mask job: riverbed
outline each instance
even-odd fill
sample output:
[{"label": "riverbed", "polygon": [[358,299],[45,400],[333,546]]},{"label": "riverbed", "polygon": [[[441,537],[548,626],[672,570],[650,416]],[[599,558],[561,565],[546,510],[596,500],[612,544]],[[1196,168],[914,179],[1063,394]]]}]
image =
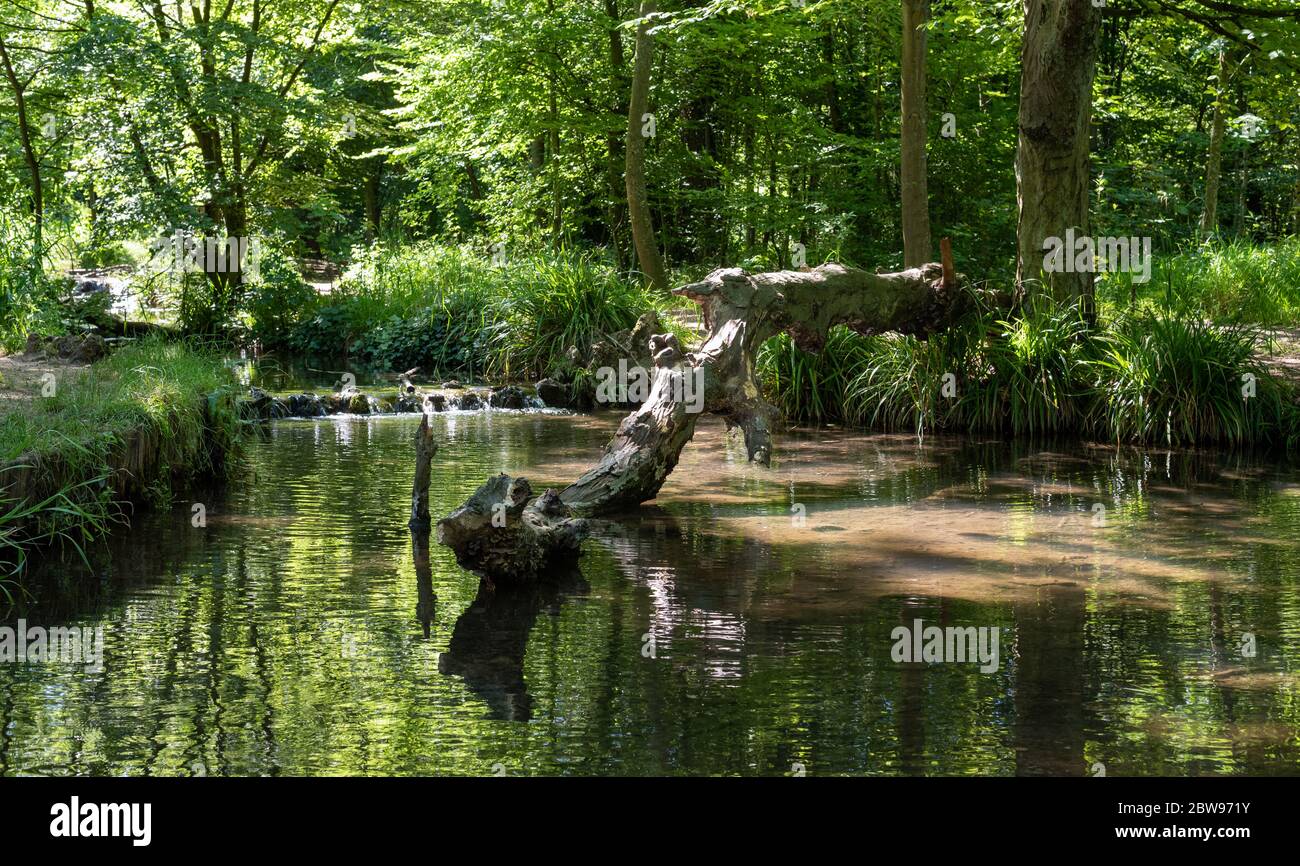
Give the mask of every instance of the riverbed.
[{"label": "riverbed", "polygon": [[[417,577],[406,521],[417,415],[278,421],[250,441],[238,475],[223,487],[194,492],[88,552],[90,568],[72,554],[35,563],[27,598],[3,622],[104,629],[102,669],[52,662],[0,664],[0,775],[467,775],[648,774],[803,775],[1023,774],[1094,775],[1297,774],[1300,760],[1300,471],[1263,456],[1074,445],[1012,445],[992,439],[872,435],[842,430],[793,430],[777,436],[772,469],[754,467],[716,419],[705,419],[657,501],[622,519],[597,521],[579,569],[550,574],[535,591],[488,590],[435,543],[428,580]],[[527,476],[536,490],[570,481],[597,456],[620,417],[491,411],[431,415],[440,450],[434,462],[431,511],[445,515],[496,471]],[[896,661],[896,629],[921,624],[999,630],[999,663]]]}]

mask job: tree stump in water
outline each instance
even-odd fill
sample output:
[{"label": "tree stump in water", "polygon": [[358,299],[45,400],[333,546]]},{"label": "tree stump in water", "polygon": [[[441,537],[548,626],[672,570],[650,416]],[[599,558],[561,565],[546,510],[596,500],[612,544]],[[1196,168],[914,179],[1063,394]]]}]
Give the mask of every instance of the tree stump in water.
[{"label": "tree stump in water", "polygon": [[523,478],[514,479],[504,473],[487,480],[461,507],[437,523],[437,540],[454,551],[460,565],[490,579],[526,580],[534,577],[554,560],[576,557],[588,532],[587,521],[574,517],[555,490],[549,489],[535,499],[528,481]]},{"label": "tree stump in water", "polygon": [[[762,342],[779,333],[788,333],[798,347],[814,353],[823,347],[830,327],[841,323],[864,336],[891,331],[925,337],[949,324],[968,308],[972,296],[964,280],[953,270],[949,244],[943,243],[944,264],[932,263],[895,273],[878,274],[830,264],[807,270],[752,274],[737,268],[715,270],[702,281],[673,290],[700,303],[708,337],[697,351],[684,353],[672,335],[653,335],[649,341],[654,367],[649,398],[622,421],[598,463],[555,497],[547,507],[567,506],[578,514],[610,513],[653,499],[673,469],[703,410],[722,416],[729,427],[742,430],[750,461],[770,464],[772,407],[762,399],[755,373],[755,357]],[[541,549],[551,542],[578,545],[577,535],[525,529],[523,519],[507,534],[488,526],[488,509],[512,482],[504,474],[486,483],[465,505],[439,523],[439,541],[471,561],[489,561],[497,570],[533,567]],[[529,493],[512,500],[514,512],[523,515]]]},{"label": "tree stump in water", "polygon": [[429,423],[428,415],[424,413],[419,427],[415,435],[416,465],[412,491],[411,515],[408,525],[413,528],[423,527],[428,528],[431,522],[431,517],[428,505],[428,493],[430,482],[432,458],[437,454],[437,445],[433,438]]}]

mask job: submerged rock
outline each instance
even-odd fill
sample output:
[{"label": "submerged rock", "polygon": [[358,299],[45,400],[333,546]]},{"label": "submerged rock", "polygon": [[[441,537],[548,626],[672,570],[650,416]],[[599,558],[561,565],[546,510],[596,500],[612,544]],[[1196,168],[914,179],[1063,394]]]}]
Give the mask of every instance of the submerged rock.
[{"label": "submerged rock", "polygon": [[419,395],[410,395],[400,394],[393,403],[394,411],[401,413],[409,413],[422,412],[425,402]]},{"label": "submerged rock", "polygon": [[328,414],[330,409],[325,400],[315,394],[298,394],[289,398],[289,403],[292,414],[297,417],[320,417]]},{"label": "submerged rock", "polygon": [[258,388],[251,388],[249,397],[239,401],[237,409],[241,419],[247,420],[264,421],[275,420],[290,416],[290,409],[286,403]]},{"label": "submerged rock", "polygon": [[276,418],[318,418],[338,414],[371,415],[400,413],[443,412],[451,409],[478,411],[489,407],[511,409],[543,408],[541,402],[518,386],[509,385],[496,388],[490,392],[485,389],[464,390],[451,396],[441,393],[416,391],[408,394],[400,390],[376,396],[352,390],[342,393],[319,394],[306,392],[275,398],[259,388],[251,388],[248,396],[239,401],[240,410],[246,418],[268,420]]},{"label": "submerged rock", "polygon": [[555,379],[547,377],[538,381],[535,386],[537,395],[545,405],[560,408],[567,408],[570,400],[569,387]]}]

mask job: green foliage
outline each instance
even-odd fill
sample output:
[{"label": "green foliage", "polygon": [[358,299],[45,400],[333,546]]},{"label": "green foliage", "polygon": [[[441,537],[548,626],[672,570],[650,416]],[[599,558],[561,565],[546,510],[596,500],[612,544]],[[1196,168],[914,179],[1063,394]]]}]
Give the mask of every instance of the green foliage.
[{"label": "green foliage", "polygon": [[7,212],[0,206],[0,350],[13,350],[23,345],[29,333],[48,334],[58,330],[59,316],[56,304],[55,284],[47,278],[38,262],[33,259],[31,229],[22,219]]},{"label": "green foliage", "polygon": [[817,353],[809,353],[798,348],[788,334],[781,333],[765,342],[758,352],[757,372],[767,396],[787,418],[805,423],[819,423],[847,420],[844,398],[849,386],[873,354],[872,349],[882,348],[841,326],[831,331],[823,349]]},{"label": "green foliage", "polygon": [[1151,281],[1145,284],[1133,284],[1128,274],[1107,274],[1098,291],[1102,303],[1116,310],[1129,309],[1135,299],[1139,307],[1150,309],[1174,309],[1201,314],[1217,321],[1247,322],[1264,325],[1293,325],[1300,320],[1300,237],[1291,237],[1270,245],[1259,245],[1243,239],[1215,241],[1181,250],[1172,256],[1157,258]]},{"label": "green foliage", "polygon": [[289,345],[302,352],[329,355],[349,354],[379,368],[399,370],[419,366],[423,372],[532,378],[546,373],[572,346],[585,354],[594,342],[631,327],[644,311],[670,309],[670,302],[621,279],[612,268],[594,257],[571,252],[525,254],[496,266],[481,251],[420,243],[392,250],[378,245],[357,260],[336,292],[324,298],[293,328]]},{"label": "green foliage", "polygon": [[[43,397],[0,415],[0,468],[0,497],[0,546],[12,552],[58,536],[81,542],[102,531],[116,514],[105,483],[115,469],[114,459],[134,436],[159,444],[159,459],[151,478],[134,478],[155,501],[168,498],[173,478],[211,470],[237,442],[239,426],[233,400],[236,383],[218,354],[195,344],[150,338],[123,348],[80,374],[70,370],[59,383],[53,397]],[[39,503],[14,501],[13,482],[5,475],[18,460],[34,469],[26,470],[25,490],[53,488]]]},{"label": "green foliage", "polygon": [[[1142,314],[1124,318],[1097,338],[1101,352],[1091,365],[1096,374],[1093,428],[1115,441],[1134,441],[1176,445],[1210,442],[1238,444],[1285,440],[1294,436],[1294,425],[1300,421],[1294,388],[1278,379],[1256,358],[1260,339],[1257,330],[1247,326],[1215,326],[1199,318],[1164,314]],[[1255,395],[1247,399],[1243,390],[1249,376],[1254,378]]]},{"label": "green foliage", "polygon": [[279,247],[262,251],[259,264],[259,275],[249,288],[246,309],[250,320],[252,333],[267,347],[275,347],[287,343],[292,326],[316,303],[317,295],[313,288],[305,283],[294,260]]},{"label": "green foliage", "polygon": [[[1115,441],[1186,445],[1198,443],[1296,445],[1300,414],[1296,387],[1270,371],[1259,358],[1263,340],[1258,328],[1239,325],[1216,326],[1198,317],[1166,312],[1128,315],[1091,330],[1074,308],[1039,305],[1006,320],[989,311],[978,311],[945,333],[924,340],[894,334],[862,338],[841,327],[833,330],[823,352],[815,356],[802,352],[784,335],[773,338],[760,350],[760,374],[767,396],[788,419],[798,422],[840,421],[893,431],[976,431],[1038,436],[1066,433]],[[1245,399],[1242,386],[1253,381],[1255,394]]]}]

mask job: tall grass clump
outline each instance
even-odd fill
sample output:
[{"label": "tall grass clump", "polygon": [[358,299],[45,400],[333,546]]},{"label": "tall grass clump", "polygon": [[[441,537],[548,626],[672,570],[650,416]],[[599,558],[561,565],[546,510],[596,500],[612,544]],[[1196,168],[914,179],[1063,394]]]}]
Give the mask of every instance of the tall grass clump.
[{"label": "tall grass clump", "polygon": [[573,346],[584,352],[595,342],[632,328],[641,314],[651,310],[666,311],[670,306],[665,299],[620,278],[613,269],[586,256],[573,253],[561,253],[551,256],[530,258],[507,270],[502,295],[501,308],[507,327],[493,354],[492,370],[502,375],[542,375]]},{"label": "tall grass clump", "polygon": [[290,334],[289,347],[307,354],[356,357],[375,367],[398,370],[416,366],[428,374],[461,374],[506,377],[541,376],[563,359],[570,346],[585,354],[593,343],[632,326],[644,311],[670,309],[675,303],[622,279],[612,266],[589,253],[565,250],[518,254],[499,266],[478,250],[427,243],[391,248],[376,245],[357,260],[333,293],[320,299],[307,310]]},{"label": "tall grass clump", "polygon": [[1085,366],[1095,353],[1088,324],[1076,307],[1038,300],[1015,316],[996,318],[985,328],[975,356],[973,376],[960,391],[956,414],[967,428],[1033,436],[1079,430],[1084,421],[1086,389],[1082,376]]},{"label": "tall grass clump", "polygon": [[1119,318],[1106,331],[1096,336],[1097,356],[1089,365],[1094,376],[1091,426],[1095,433],[1113,440],[1180,445],[1204,442],[1244,445],[1286,441],[1297,419],[1293,389],[1274,375],[1259,361],[1257,350],[1261,340],[1257,329],[1244,325],[1214,325],[1200,318],[1166,313],[1143,313]]},{"label": "tall grass clump", "polygon": [[781,333],[765,342],[760,348],[756,359],[758,375],[767,397],[787,419],[802,423],[823,423],[847,420],[843,397],[852,381],[869,356],[866,340],[844,327],[835,327],[829,333],[821,352],[811,353],[798,348],[788,334]]},{"label": "tall grass clump", "polygon": [[149,338],[123,348],[84,371],[70,370],[60,378],[54,395],[7,407],[0,414],[0,548],[10,564],[23,562],[14,552],[57,537],[84,541],[98,534],[115,518],[115,503],[122,499],[167,499],[173,480],[217,469],[237,443],[239,426],[234,400],[236,387],[232,373],[217,353],[196,344]]},{"label": "tall grass clump", "polygon": [[1037,302],[1013,315],[980,308],[928,340],[893,334],[863,337],[842,328],[833,329],[823,351],[815,356],[799,350],[785,334],[775,337],[760,350],[759,371],[765,394],[790,422],[805,423],[836,421],[887,431],[977,431],[1019,436],[1078,435],[1116,441],[1186,445],[1194,443],[1297,446],[1300,442],[1300,417],[1295,386],[1270,371],[1258,356],[1263,337],[1257,327],[1238,324],[1216,325],[1200,317],[1166,310],[1126,314],[1091,327],[1073,306]]}]

